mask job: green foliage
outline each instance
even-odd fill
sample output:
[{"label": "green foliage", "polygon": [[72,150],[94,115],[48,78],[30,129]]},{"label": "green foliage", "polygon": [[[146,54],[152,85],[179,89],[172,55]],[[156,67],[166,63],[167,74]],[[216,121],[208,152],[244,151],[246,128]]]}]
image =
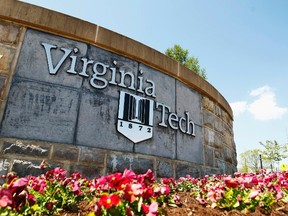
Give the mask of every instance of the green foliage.
[{"label": "green foliage", "polygon": [[274,141],[270,140],[266,140],[266,142],[265,143],[261,142],[260,143],[265,149],[262,153],[263,159],[268,162],[271,163],[271,167],[274,163],[279,162],[287,157],[286,155],[287,153],[287,149],[285,145],[280,145],[275,139]]},{"label": "green foliage", "polygon": [[251,172],[256,172],[260,170],[260,157],[261,151],[258,149],[254,149],[252,150],[248,150],[240,154],[240,162],[241,166],[240,171],[243,172],[248,172],[253,171]]},{"label": "green foliage", "polygon": [[189,52],[187,49],[183,49],[180,45],[175,45],[171,48],[168,48],[165,52],[166,55],[172,58],[177,61],[182,65],[193,71],[205,79],[207,79],[206,71],[205,69],[200,67],[198,58],[197,58],[193,56],[189,57]]}]

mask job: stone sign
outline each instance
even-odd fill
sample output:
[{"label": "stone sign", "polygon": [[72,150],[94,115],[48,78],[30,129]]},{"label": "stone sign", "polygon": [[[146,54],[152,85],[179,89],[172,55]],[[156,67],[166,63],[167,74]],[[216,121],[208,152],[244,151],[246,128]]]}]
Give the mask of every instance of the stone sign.
[{"label": "stone sign", "polygon": [[13,170],[21,176],[41,173],[40,165],[43,160],[47,161],[51,167],[61,166],[70,173],[78,171],[90,178],[115,172],[122,172],[128,168],[139,174],[151,168],[157,177],[179,177],[187,174],[198,177],[208,174],[226,173],[231,174],[235,172],[237,164],[233,130],[233,114],[231,108],[225,99],[211,84],[180,64],[161,53],[134,40],[99,26],[62,14],[19,1],[4,0],[3,5],[0,9],[0,146],[1,175]]},{"label": "stone sign", "polygon": [[[32,30],[27,30],[22,47],[10,93],[1,131],[2,136],[32,139],[117,150],[133,151],[142,153],[145,148],[144,153],[171,158],[175,158],[179,151],[177,158],[193,162],[201,162],[202,138],[201,105],[200,95],[174,79],[170,77],[165,79],[163,74],[135,61],[86,44]],[[173,143],[178,140],[185,140],[184,146],[176,150]],[[171,133],[175,136],[170,139]]]}]

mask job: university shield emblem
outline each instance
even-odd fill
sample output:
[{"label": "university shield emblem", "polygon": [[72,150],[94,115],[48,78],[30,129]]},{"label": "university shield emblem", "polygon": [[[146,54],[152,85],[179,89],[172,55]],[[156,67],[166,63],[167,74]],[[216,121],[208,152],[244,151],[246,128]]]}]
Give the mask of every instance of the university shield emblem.
[{"label": "university shield emblem", "polygon": [[149,99],[145,98],[132,94],[121,91],[120,93],[119,102],[118,115],[117,130],[122,134],[133,142],[136,143],[152,138],[153,130],[153,113],[154,101]]}]

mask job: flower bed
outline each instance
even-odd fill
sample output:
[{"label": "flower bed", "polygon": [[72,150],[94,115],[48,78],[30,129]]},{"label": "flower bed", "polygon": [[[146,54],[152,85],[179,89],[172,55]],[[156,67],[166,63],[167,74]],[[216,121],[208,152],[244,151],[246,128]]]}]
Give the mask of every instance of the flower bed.
[{"label": "flower bed", "polygon": [[226,175],[210,176],[206,176],[201,179],[188,176],[177,179],[167,178],[156,180],[152,171],[148,170],[145,174],[136,174],[131,170],[126,170],[122,173],[116,173],[90,180],[86,178],[82,177],[80,173],[75,173],[67,178],[65,169],[60,168],[56,168],[38,176],[30,176],[19,178],[14,173],[10,173],[2,177],[6,182],[0,186],[0,215],[64,215],[104,215],[198,215],[197,211],[203,212],[220,211],[219,215],[225,211],[229,211],[229,215],[238,215],[253,212],[259,212],[259,214],[271,214],[272,211],[278,213],[272,215],[283,215],[287,214],[288,191],[288,172],[274,173],[266,173],[264,170],[258,173],[251,173],[245,174],[235,173],[234,177]]}]

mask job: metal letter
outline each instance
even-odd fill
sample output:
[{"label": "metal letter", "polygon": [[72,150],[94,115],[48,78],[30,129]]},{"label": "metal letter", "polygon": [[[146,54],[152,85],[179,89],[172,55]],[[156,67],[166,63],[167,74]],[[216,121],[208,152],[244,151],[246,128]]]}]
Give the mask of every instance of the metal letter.
[{"label": "metal letter", "polygon": [[[193,121],[190,121],[189,116],[189,112],[185,111],[187,124],[186,133],[187,134],[191,134],[189,135],[195,136],[195,130],[194,132],[195,126],[195,125]],[[191,133],[190,130],[190,124],[192,126]]]},{"label": "metal letter", "polygon": [[73,74],[77,74],[77,72],[75,70],[77,56],[70,56],[70,57],[72,60],[71,65],[69,70],[67,70],[67,72]]},{"label": "metal letter", "polygon": [[169,114],[170,110],[170,107],[160,103],[156,102],[156,108],[157,110],[159,106],[162,107],[161,112],[161,123],[160,121],[159,126],[167,127],[167,123],[166,125],[164,121],[165,119],[165,110],[167,109]]},{"label": "metal letter", "polygon": [[184,119],[186,118],[182,117],[179,119],[179,128],[181,132],[186,133],[186,132],[182,127],[182,121],[185,121],[183,122],[188,121]]},{"label": "metal letter", "polygon": [[120,81],[121,79],[119,86],[126,88],[128,87],[125,84],[125,79],[126,75],[129,75],[130,77],[130,87],[129,85],[128,89],[135,90],[134,81],[135,78],[133,73],[131,72],[124,72],[123,70],[119,70],[119,72],[122,74],[120,75],[121,77]]},{"label": "metal letter", "polygon": [[[93,67],[93,71],[94,71],[92,78],[91,77],[90,82],[91,86],[92,86],[97,89],[104,89],[108,84],[107,80],[105,78],[101,78],[97,76],[100,75],[101,75],[101,76],[106,74],[107,68],[109,66],[102,63],[95,63]],[[103,71],[101,72],[100,73],[97,69],[98,64],[99,65],[101,66]],[[104,84],[102,85],[100,85],[96,84],[96,81],[100,81]]]},{"label": "metal letter", "polygon": [[49,73],[54,75],[55,74],[56,74],[58,70],[61,66],[65,60],[69,55],[69,54],[73,51],[68,49],[62,48],[60,49],[65,52],[64,53],[64,54],[60,60],[54,68],[52,61],[51,50],[51,48],[56,49],[57,49],[57,46],[45,43],[42,43],[42,44],[44,47],[47,59],[48,65]]},{"label": "metal letter", "polygon": [[[151,83],[152,85],[151,86],[146,88],[145,90],[145,94],[149,96],[151,96],[155,98],[156,97],[155,92],[155,85],[153,81],[151,80],[146,80],[147,83]],[[150,91],[152,92],[149,92]]]},{"label": "metal letter", "polygon": [[85,72],[87,71],[87,67],[89,64],[93,64],[94,61],[93,60],[89,60],[89,62],[87,58],[81,58],[82,62],[83,60],[83,65],[82,72],[78,74],[85,77],[89,77],[89,75]]},{"label": "metal letter", "polygon": [[177,117],[176,113],[170,113],[169,117],[168,118],[168,122],[170,127],[173,129],[177,130],[178,128],[177,124],[175,127],[172,123],[173,120],[173,122],[177,122],[178,125],[178,115]]}]

